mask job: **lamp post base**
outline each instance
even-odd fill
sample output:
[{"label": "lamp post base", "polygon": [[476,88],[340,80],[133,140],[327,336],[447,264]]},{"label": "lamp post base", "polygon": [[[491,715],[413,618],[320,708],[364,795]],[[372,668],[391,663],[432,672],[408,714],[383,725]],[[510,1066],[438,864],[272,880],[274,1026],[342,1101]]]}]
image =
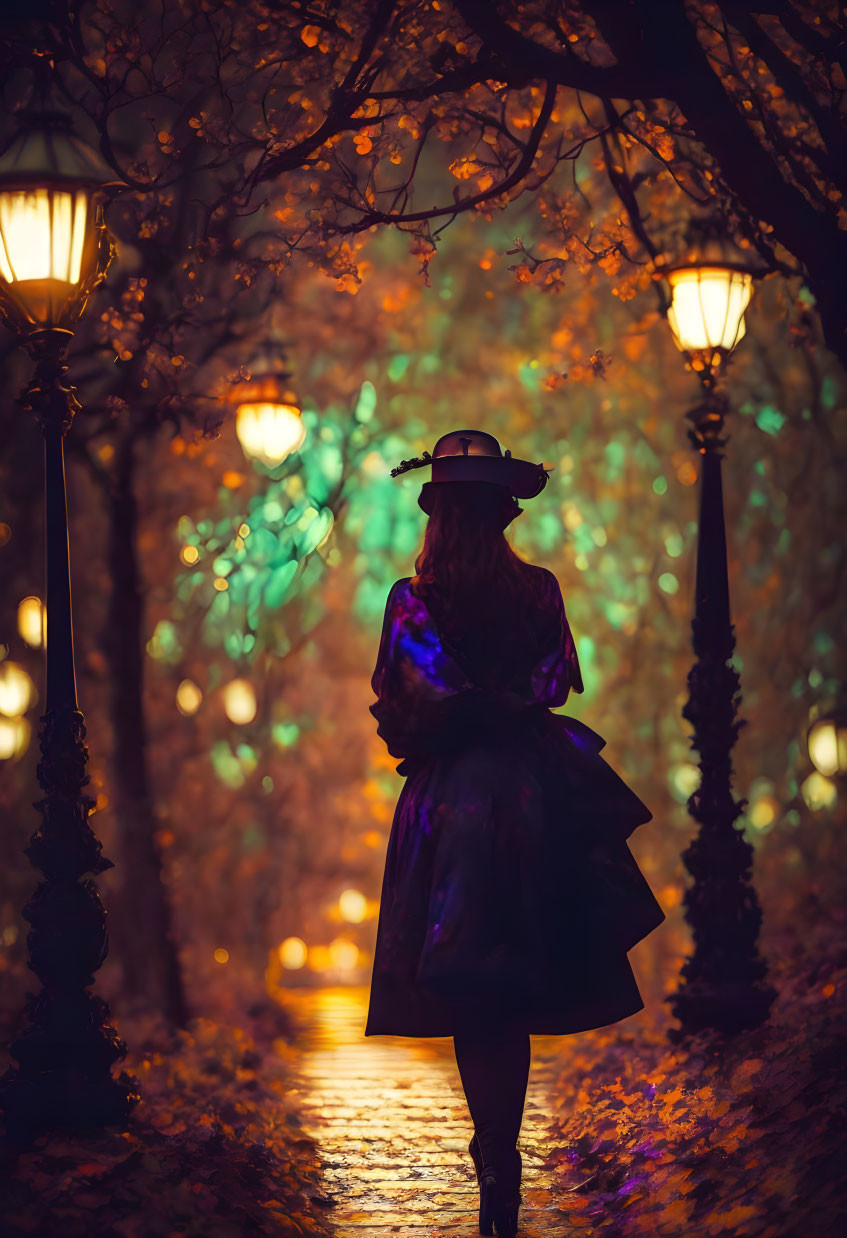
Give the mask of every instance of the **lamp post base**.
[{"label": "lamp post base", "polygon": [[91,1132],[112,1126],[124,1129],[134,1106],[139,1099],[139,1092],[133,1079],[124,1072],[116,1079],[108,1075],[93,1078],[78,1071],[32,1073],[19,1069],[7,1073],[0,1082],[0,1096],[5,1114],[7,1142],[14,1145],[26,1146],[44,1132],[52,1130],[77,1133]]},{"label": "lamp post base", "polygon": [[672,1007],[675,1017],[680,1020],[683,1027],[669,1031],[669,1039],[678,1042],[693,1034],[707,1030],[730,1036],[760,1026],[767,1018],[776,993],[768,985],[751,985],[747,982],[726,980],[717,983],[701,981],[682,986],[672,997]]}]

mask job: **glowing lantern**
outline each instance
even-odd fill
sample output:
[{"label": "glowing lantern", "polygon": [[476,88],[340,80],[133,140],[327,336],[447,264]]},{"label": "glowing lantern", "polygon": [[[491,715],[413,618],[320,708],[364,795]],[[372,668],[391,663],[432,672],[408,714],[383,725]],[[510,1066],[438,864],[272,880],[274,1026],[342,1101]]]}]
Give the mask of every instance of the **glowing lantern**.
[{"label": "glowing lantern", "polygon": [[29,596],[21,600],[18,606],[17,617],[18,633],[28,645],[35,648],[44,646],[46,642],[46,608],[39,597]]},{"label": "glowing lantern", "polygon": [[22,115],[22,127],[0,158],[0,285],[4,317],[16,332],[28,333],[34,328],[62,327],[79,316],[91,291],[103,277],[112,252],[105,230],[98,195],[108,185],[118,183],[96,151],[73,133],[69,117],[57,112],[35,112]]},{"label": "glowing lantern", "polygon": [[282,462],[287,456],[301,447],[305,439],[306,431],[298,408],[295,404],[269,403],[244,403],[239,406],[236,418],[236,431],[243,450],[248,457],[259,459],[269,467],[274,467]]},{"label": "glowing lantern", "polygon": [[339,896],[339,910],[342,917],[350,923],[360,923],[365,919],[367,908],[367,901],[364,895],[354,889],[347,889]]},{"label": "glowing lantern", "polygon": [[24,668],[13,662],[2,662],[0,666],[0,713],[10,718],[14,718],[25,713],[36,700],[36,690],[33,681]]},{"label": "glowing lantern", "polygon": [[744,313],[752,294],[752,272],[736,266],[693,264],[669,269],[666,274],[673,298],[667,316],[678,349],[692,355],[696,368],[711,368],[732,350],[745,333]]},{"label": "glowing lantern", "polygon": [[302,968],[306,963],[308,952],[307,946],[303,940],[297,937],[289,937],[282,942],[278,949],[279,961],[284,968],[295,970]]},{"label": "glowing lantern", "polygon": [[847,710],[839,709],[816,719],[808,733],[807,742],[810,757],[818,772],[825,777],[840,776],[847,774]]},{"label": "glowing lantern", "polygon": [[257,459],[270,468],[277,466],[291,453],[299,450],[305,440],[306,430],[296,396],[287,384],[291,376],[285,369],[278,346],[270,342],[251,367],[251,378],[236,388],[236,434],[247,458]]},{"label": "glowing lantern", "polygon": [[17,759],[26,751],[30,741],[31,731],[30,724],[25,718],[19,717],[12,718],[0,716],[0,760]]},{"label": "glowing lantern", "polygon": [[224,707],[226,714],[230,721],[238,725],[245,725],[251,722],[256,717],[257,705],[255,691],[251,682],[243,678],[230,681],[224,689]]}]

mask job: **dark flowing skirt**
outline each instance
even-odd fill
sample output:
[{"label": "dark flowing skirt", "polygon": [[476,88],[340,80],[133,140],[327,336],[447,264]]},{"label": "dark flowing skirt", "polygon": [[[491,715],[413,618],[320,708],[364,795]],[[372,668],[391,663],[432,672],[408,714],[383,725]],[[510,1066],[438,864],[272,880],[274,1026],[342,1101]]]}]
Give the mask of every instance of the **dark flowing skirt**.
[{"label": "dark flowing skirt", "polygon": [[574,719],[541,708],[521,713],[519,723],[496,721],[455,754],[405,760],[398,769],[408,775],[396,806],[387,852],[365,1035],[451,1036],[460,1029],[507,1019],[535,1035],[572,1033],[617,1022],[644,1007],[626,952],[664,921],[664,914],[633,858],[625,840],[653,815],[599,754],[604,739]]}]

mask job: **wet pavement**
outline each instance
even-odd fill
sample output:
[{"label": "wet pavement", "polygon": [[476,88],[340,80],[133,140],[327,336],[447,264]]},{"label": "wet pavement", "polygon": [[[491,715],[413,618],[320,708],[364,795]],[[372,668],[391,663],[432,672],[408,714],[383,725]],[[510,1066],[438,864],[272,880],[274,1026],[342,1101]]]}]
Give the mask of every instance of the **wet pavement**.
[{"label": "wet pavement", "polygon": [[[329,1212],[339,1238],[430,1238],[477,1234],[478,1189],[467,1146],[473,1130],[449,1038],[364,1037],[368,991],[363,987],[289,991],[285,998],[302,1024],[301,1109],[304,1131],[318,1141],[325,1174],[325,1191],[334,1202]],[[568,1044],[565,1037],[532,1037],[532,1058],[528,1092],[519,1147],[524,1164],[519,1233],[526,1238],[565,1238],[575,1232],[556,1203],[555,1171],[545,1169],[542,1160],[551,1147],[549,1088],[555,1065]]]}]

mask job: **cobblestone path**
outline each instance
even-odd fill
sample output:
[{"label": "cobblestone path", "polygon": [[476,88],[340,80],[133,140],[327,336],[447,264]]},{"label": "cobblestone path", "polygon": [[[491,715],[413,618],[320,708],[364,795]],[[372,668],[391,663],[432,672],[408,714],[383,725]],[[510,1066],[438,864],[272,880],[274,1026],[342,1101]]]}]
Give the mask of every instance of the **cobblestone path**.
[{"label": "cobblestone path", "polygon": [[[305,1132],[318,1140],[325,1169],[325,1189],[334,1202],[330,1215],[339,1238],[437,1238],[441,1235],[477,1236],[478,1189],[467,1148],[472,1130],[450,1038],[363,1037],[368,990],[359,987],[288,991],[302,1028],[302,1113]],[[524,1238],[564,1238],[573,1232],[564,1215],[555,1205],[556,1189],[553,1173],[542,1166],[549,1147],[547,1094],[554,1061],[567,1043],[562,1037],[532,1037],[532,1063],[520,1147],[524,1164],[519,1233]]]}]

